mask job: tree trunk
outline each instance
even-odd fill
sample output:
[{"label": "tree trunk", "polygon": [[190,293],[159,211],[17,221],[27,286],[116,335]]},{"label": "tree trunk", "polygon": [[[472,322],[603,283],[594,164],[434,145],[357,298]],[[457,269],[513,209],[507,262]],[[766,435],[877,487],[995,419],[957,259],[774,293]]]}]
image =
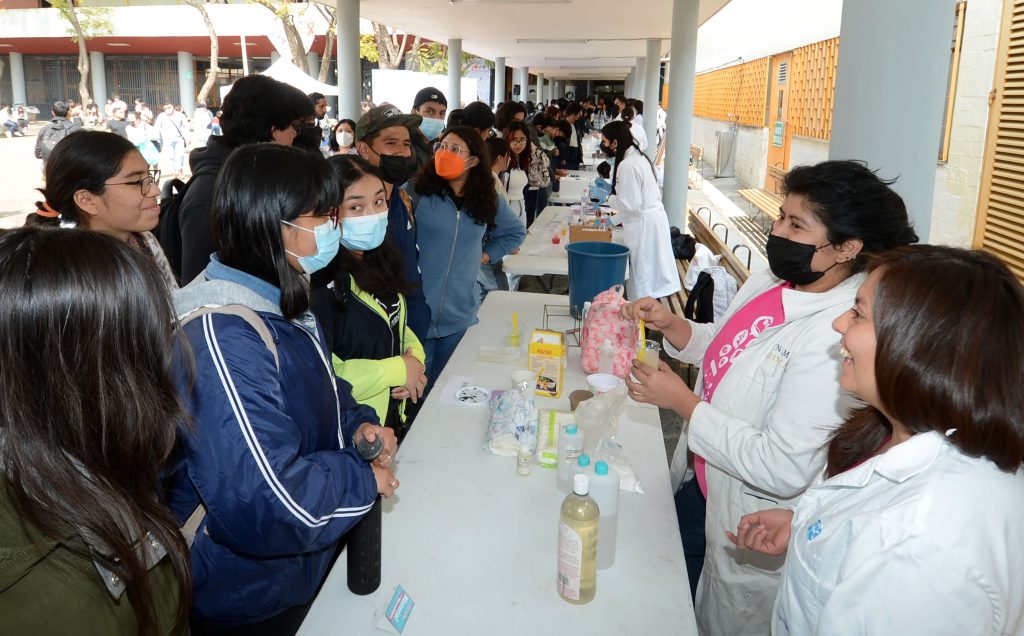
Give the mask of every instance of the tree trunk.
[{"label": "tree trunk", "polygon": [[308,75],[309,69],[306,53],[292,15],[289,13],[280,18],[292,55],[293,63],[301,70]]},{"label": "tree trunk", "polygon": [[208,31],[210,39],[210,67],[206,78],[197,96],[197,103],[205,103],[211,90],[215,85],[219,70],[218,58],[219,54],[219,44],[216,32],[214,26],[210,17],[204,6],[197,0],[187,0],[187,3],[197,9],[201,14]]},{"label": "tree trunk", "polygon": [[383,69],[393,69],[397,68],[402,58],[403,52],[398,50],[398,46],[394,39],[393,35],[389,33],[387,27],[376,22],[372,22],[375,34],[379,57],[378,66]]},{"label": "tree trunk", "polygon": [[86,38],[79,20],[72,0],[68,0],[66,9],[65,16],[70,22],[76,35],[79,51],[78,70],[80,74],[79,90],[80,102],[84,105],[88,100],[90,96],[88,84],[90,67],[88,51],[86,45]]},{"label": "tree trunk", "polygon": [[421,70],[420,59],[421,36],[415,36],[413,42],[412,46],[406,57],[406,69],[412,71],[417,71]]},{"label": "tree trunk", "polygon": [[[327,28],[325,50],[324,55],[321,62],[318,80],[323,83],[328,83],[328,79],[332,59],[333,55],[332,51],[336,34],[336,15],[332,14],[330,22]],[[336,84],[336,80],[329,83]]]}]

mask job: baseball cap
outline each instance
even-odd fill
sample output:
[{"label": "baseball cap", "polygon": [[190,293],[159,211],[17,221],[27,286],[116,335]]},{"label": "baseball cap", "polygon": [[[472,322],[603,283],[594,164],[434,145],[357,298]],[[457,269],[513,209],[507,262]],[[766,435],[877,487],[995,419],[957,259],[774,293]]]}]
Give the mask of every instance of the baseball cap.
[{"label": "baseball cap", "polygon": [[418,128],[423,119],[420,115],[410,114],[404,114],[394,105],[387,103],[383,103],[371,109],[360,117],[355,128],[355,140],[362,140],[369,135],[382,129],[394,126],[404,126],[412,130]]},{"label": "baseball cap", "polygon": [[432,87],[427,87],[422,89],[416,94],[413,105],[413,108],[419,108],[423,103],[430,102],[437,102],[447,107],[448,105],[447,101],[444,95],[439,89]]}]

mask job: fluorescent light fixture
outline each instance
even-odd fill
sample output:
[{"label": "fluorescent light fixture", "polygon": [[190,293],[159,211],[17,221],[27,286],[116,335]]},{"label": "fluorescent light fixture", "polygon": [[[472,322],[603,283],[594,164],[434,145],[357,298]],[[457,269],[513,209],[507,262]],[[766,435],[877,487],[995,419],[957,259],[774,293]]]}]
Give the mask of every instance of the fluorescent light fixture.
[{"label": "fluorescent light fixture", "polygon": [[553,38],[521,38],[515,40],[516,44],[585,44],[591,41],[584,38],[569,38],[565,39]]},{"label": "fluorescent light fixture", "polygon": [[107,43],[108,46],[115,47],[130,47],[131,45],[127,43]]},{"label": "fluorescent light fixture", "polygon": [[544,61],[583,61],[606,60],[612,59],[617,60],[621,60],[634,59],[630,56],[589,56],[585,57],[563,56],[544,57]]}]

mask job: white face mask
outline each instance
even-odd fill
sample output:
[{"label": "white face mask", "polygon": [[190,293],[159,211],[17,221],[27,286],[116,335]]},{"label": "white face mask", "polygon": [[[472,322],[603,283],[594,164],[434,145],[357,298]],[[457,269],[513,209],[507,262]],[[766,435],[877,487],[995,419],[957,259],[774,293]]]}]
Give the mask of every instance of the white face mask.
[{"label": "white face mask", "polygon": [[354,137],[353,133],[347,131],[343,131],[338,134],[337,139],[340,146],[345,147],[351,147],[354,141]]}]

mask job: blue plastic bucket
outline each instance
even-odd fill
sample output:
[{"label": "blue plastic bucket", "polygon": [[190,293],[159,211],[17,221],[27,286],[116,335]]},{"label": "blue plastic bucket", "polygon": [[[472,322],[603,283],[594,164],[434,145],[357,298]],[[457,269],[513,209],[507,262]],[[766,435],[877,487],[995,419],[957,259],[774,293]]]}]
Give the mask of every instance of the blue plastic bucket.
[{"label": "blue plastic bucket", "polygon": [[596,295],[616,285],[624,284],[627,265],[630,252],[629,248],[619,244],[608,242],[579,242],[568,245],[569,300],[572,315],[577,318],[581,318],[584,304],[593,300]]}]

